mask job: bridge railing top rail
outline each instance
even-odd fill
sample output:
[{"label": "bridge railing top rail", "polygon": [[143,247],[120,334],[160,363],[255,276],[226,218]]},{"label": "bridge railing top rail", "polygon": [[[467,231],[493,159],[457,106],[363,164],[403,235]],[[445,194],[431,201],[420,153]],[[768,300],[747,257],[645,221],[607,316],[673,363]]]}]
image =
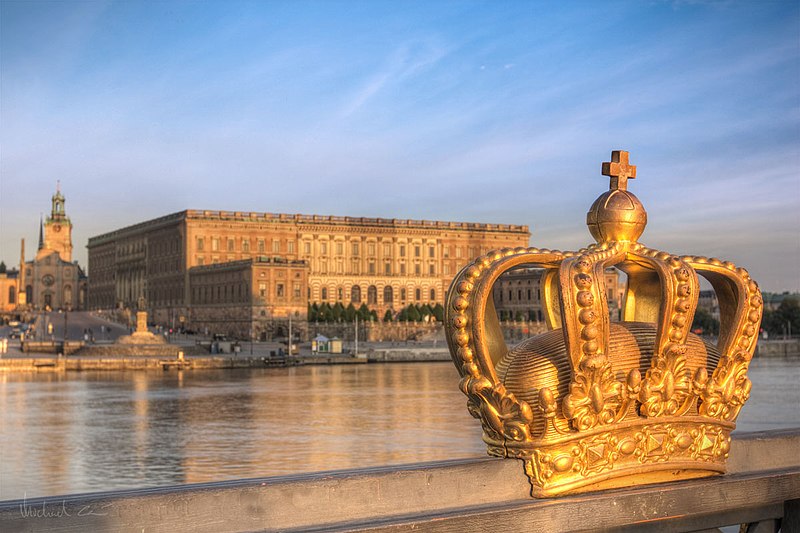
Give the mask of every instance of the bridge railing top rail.
[{"label": "bridge railing top rail", "polygon": [[536,500],[529,497],[529,485],[519,461],[485,458],[200,484],[0,502],[0,529],[6,531],[117,530],[178,531],[325,530],[360,530],[391,531],[421,526],[430,531],[457,531],[500,528],[506,531],[610,529],[676,531],[702,530],[730,524],[800,520],[800,429],[734,435],[729,462],[729,474],[718,477],[571,496],[555,499]]}]

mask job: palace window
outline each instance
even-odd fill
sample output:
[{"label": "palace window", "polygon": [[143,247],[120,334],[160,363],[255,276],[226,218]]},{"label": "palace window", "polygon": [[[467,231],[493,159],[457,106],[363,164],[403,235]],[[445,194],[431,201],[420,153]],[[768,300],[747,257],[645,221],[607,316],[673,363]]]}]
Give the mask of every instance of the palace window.
[{"label": "palace window", "polygon": [[415,269],[415,275],[420,275],[421,273],[421,266],[418,262],[414,265]]},{"label": "palace window", "polygon": [[368,274],[373,275],[375,274],[375,265],[374,261],[369,261],[368,266]]},{"label": "palace window", "polygon": [[400,266],[400,273],[401,275],[405,275],[406,273],[406,267],[405,263],[401,263]]},{"label": "palace window", "polygon": [[361,290],[360,286],[356,285],[353,285],[351,289],[351,301],[354,303],[360,303],[361,301]]},{"label": "palace window", "polygon": [[326,301],[328,298],[328,294],[326,286],[321,289],[321,299],[322,301]]},{"label": "palace window", "polygon": [[294,254],[295,252],[295,241],[291,240],[287,241],[287,253],[290,254]]},{"label": "palace window", "polygon": [[280,240],[276,239],[272,239],[272,253],[280,253]]},{"label": "palace window", "polygon": [[264,298],[267,296],[266,291],[267,293],[266,284],[264,283],[259,283],[259,293],[260,297]]},{"label": "palace window", "polygon": [[405,302],[406,301],[407,291],[406,293],[406,288],[401,288],[400,293],[400,298],[401,302]]},{"label": "palace window", "polygon": [[235,250],[235,240],[231,238],[228,238],[227,241],[227,248],[228,252],[234,252]]},{"label": "palace window", "polygon": [[393,290],[391,286],[388,285],[384,287],[384,304],[389,305],[393,304]]},{"label": "palace window", "polygon": [[388,276],[389,275],[391,275],[391,264],[390,262],[386,262],[384,266],[384,274]]},{"label": "palace window", "polygon": [[371,242],[367,244],[367,255],[370,256],[374,256],[376,251],[375,244],[376,243]]},{"label": "palace window", "polygon": [[353,242],[352,245],[352,255],[357,256],[359,255],[359,243],[357,242]]},{"label": "palace window", "polygon": [[285,288],[283,283],[277,283],[276,288],[276,296],[279,298],[283,298],[285,295]]},{"label": "palace window", "polygon": [[311,252],[311,243],[308,241],[304,241],[303,245],[304,247],[304,254],[310,254]]},{"label": "palace window", "polygon": [[383,255],[387,257],[391,256],[391,245],[389,244],[384,244],[383,249]]},{"label": "palace window", "polygon": [[204,257],[202,256],[198,256],[197,259],[197,265],[200,266],[204,265]]},{"label": "palace window", "polygon": [[401,244],[399,247],[399,253],[400,257],[405,257],[406,253],[406,246]]},{"label": "palace window", "polygon": [[435,265],[433,264],[429,264],[429,275],[435,275]]},{"label": "palace window", "polygon": [[197,237],[196,247],[197,251],[203,251],[204,249],[204,239],[203,237],[199,237],[198,239]]},{"label": "palace window", "polygon": [[242,242],[242,252],[247,253],[249,253],[250,249],[250,243],[249,239],[243,239]]},{"label": "palace window", "polygon": [[421,290],[420,288],[416,288],[415,291],[415,300],[419,302],[420,300],[421,302]]},{"label": "palace window", "polygon": [[212,237],[211,243],[212,251],[219,251],[219,238],[215,237],[213,239]]},{"label": "palace window", "polygon": [[328,251],[328,249],[327,242],[321,242],[320,245],[320,254],[323,255],[327,255]]},{"label": "palace window", "polygon": [[343,289],[342,287],[338,287],[337,292],[337,297],[338,301],[342,301],[343,299]]},{"label": "palace window", "polygon": [[263,254],[265,253],[265,242],[263,239],[259,239],[258,242],[258,253]]},{"label": "palace window", "polygon": [[462,249],[460,246],[456,246],[456,258],[461,258],[462,256]]},{"label": "palace window", "polygon": [[414,247],[414,251],[415,257],[421,257],[421,246],[419,245],[415,245]]},{"label": "palace window", "polygon": [[433,246],[429,246],[429,257],[433,258],[435,255],[435,247]]},{"label": "palace window", "polygon": [[302,294],[301,287],[300,283],[294,281],[293,286],[293,295],[295,300],[297,300],[301,298]]},{"label": "palace window", "polygon": [[432,301],[432,302],[436,300],[436,290],[434,289],[430,289],[430,301]]}]

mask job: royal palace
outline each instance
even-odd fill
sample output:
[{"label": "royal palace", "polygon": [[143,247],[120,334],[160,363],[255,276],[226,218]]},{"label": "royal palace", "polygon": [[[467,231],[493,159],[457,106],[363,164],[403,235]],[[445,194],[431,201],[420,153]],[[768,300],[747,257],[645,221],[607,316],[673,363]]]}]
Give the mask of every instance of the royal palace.
[{"label": "royal palace", "polygon": [[155,321],[163,324],[180,323],[194,329],[207,328],[243,337],[261,337],[260,323],[292,316],[305,319],[308,303],[364,304],[381,314],[414,303],[442,303],[451,278],[471,259],[492,249],[527,246],[530,234],[527,226],[515,225],[241,212],[186,210],[90,238],[88,243],[89,307],[93,309],[133,308],[142,296]]}]

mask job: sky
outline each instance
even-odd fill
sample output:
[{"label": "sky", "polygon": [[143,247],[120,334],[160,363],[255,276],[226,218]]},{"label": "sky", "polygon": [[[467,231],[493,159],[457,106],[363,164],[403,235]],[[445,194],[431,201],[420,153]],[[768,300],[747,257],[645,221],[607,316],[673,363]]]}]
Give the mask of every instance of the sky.
[{"label": "sky", "polygon": [[628,185],[648,209],[648,226],[639,242],[670,252],[720,257],[745,267],[766,291],[800,291],[800,1],[674,1],[572,2],[500,1],[142,2],[0,0],[0,259],[17,264],[20,238],[26,238],[29,257],[36,245],[40,214],[47,214],[58,179],[74,226],[74,256],[85,266],[87,238],[183,209],[200,209],[463,221],[530,225],[532,246],[574,250],[592,242],[584,216],[594,199],[609,187],[599,168],[614,149],[628,150],[638,176]]}]

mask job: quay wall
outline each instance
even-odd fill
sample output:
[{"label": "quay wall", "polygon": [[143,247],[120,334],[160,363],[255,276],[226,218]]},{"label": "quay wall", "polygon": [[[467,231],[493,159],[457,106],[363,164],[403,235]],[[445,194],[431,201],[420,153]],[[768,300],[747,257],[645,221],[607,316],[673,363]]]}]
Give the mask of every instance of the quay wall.
[{"label": "quay wall", "polygon": [[299,363],[297,359],[275,361],[265,357],[187,357],[181,362],[175,357],[154,357],[142,356],[122,357],[68,357],[54,358],[50,357],[34,358],[6,358],[0,359],[0,372],[33,372],[94,371],[166,370],[173,369],[191,369],[195,370],[212,369],[261,368],[273,366],[288,366]]},{"label": "quay wall", "polygon": [[452,361],[449,349],[445,348],[396,348],[371,350],[367,352],[367,359],[371,362],[419,362],[442,361]]},{"label": "quay wall", "polygon": [[800,356],[800,339],[774,340],[765,340],[763,339],[758,341],[755,355],[758,357],[796,357]]}]

